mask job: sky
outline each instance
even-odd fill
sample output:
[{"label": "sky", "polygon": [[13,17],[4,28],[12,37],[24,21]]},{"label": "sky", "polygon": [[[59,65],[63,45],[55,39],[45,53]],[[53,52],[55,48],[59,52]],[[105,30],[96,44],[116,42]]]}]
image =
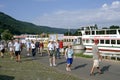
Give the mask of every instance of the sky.
[{"label": "sky", "polygon": [[47,26],[58,28],[62,28],[69,29],[67,28],[74,29],[78,29],[84,26],[91,26],[95,24],[97,24],[99,28],[106,27],[108,27],[112,25],[116,25],[120,26],[120,0],[0,0],[0,11],[5,13],[5,14],[9,15],[14,18],[18,20],[24,21],[36,24],[36,25]]}]

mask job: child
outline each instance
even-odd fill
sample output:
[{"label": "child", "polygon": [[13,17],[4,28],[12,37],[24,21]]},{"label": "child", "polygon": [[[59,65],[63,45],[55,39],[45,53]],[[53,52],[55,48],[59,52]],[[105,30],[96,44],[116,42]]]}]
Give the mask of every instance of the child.
[{"label": "child", "polygon": [[66,71],[71,71],[71,67],[73,60],[73,53],[74,55],[73,50],[71,45],[68,45],[68,49],[67,47],[65,51],[65,56],[67,60]]}]

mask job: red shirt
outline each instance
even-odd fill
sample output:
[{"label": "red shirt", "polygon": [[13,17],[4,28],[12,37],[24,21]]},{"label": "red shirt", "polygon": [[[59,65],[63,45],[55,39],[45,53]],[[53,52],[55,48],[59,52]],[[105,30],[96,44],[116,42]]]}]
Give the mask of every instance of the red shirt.
[{"label": "red shirt", "polygon": [[61,40],[59,43],[59,48],[63,48],[63,42]]},{"label": "red shirt", "polygon": [[40,43],[40,47],[44,48],[42,47],[44,47],[43,43]]}]

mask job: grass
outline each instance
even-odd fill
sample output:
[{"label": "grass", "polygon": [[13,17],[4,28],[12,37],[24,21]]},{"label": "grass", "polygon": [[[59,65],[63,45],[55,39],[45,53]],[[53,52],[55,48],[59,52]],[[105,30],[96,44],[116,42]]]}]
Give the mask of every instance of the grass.
[{"label": "grass", "polygon": [[78,57],[90,58],[92,58],[92,56],[90,55],[85,55],[81,53],[76,53],[75,56]]},{"label": "grass", "polygon": [[21,63],[17,62],[14,61],[16,60],[10,60],[10,58],[8,55],[3,58],[0,58],[0,80],[80,80],[80,79],[72,75],[64,73],[60,71],[45,65],[38,60],[31,60],[31,58],[28,58],[22,57],[22,61]]}]

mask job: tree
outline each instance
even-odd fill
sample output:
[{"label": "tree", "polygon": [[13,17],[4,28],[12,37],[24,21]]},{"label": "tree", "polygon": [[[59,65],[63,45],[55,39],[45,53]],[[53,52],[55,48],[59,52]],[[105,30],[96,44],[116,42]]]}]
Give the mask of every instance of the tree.
[{"label": "tree", "polygon": [[10,40],[14,37],[13,36],[9,30],[5,30],[2,34],[1,32],[1,37],[2,39],[8,41],[6,40]]},{"label": "tree", "polygon": [[110,29],[116,29],[120,28],[119,26],[112,25],[111,27],[110,25]]}]

